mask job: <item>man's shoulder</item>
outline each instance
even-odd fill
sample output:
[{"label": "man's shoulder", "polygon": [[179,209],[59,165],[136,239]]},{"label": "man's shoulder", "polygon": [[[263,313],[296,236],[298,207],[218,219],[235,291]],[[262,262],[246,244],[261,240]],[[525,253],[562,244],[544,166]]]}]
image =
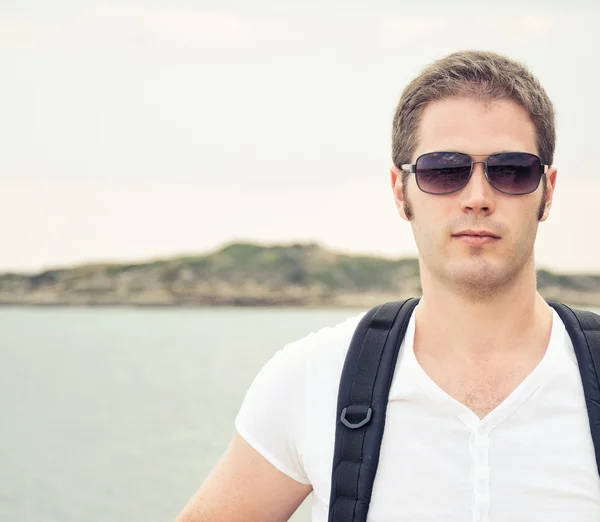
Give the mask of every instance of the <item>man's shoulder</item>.
[{"label": "man's shoulder", "polygon": [[334,325],[321,328],[301,338],[286,345],[278,354],[296,363],[302,360],[307,364],[307,368],[310,373],[321,373],[340,372],[357,325],[365,314],[364,312],[352,316]]},{"label": "man's shoulder", "polygon": [[365,314],[365,311],[351,316],[338,323],[320,328],[299,339],[288,344],[286,348],[298,349],[321,350],[332,350],[339,349],[345,346],[347,348],[350,341],[359,322]]}]

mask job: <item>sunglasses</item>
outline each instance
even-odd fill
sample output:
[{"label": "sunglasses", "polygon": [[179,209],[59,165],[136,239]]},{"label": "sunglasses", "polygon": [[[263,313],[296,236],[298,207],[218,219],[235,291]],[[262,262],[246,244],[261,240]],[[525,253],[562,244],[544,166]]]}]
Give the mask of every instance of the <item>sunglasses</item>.
[{"label": "sunglasses", "polygon": [[419,189],[424,192],[437,195],[455,193],[466,186],[473,173],[473,166],[477,163],[484,164],[485,176],[489,183],[497,190],[503,193],[513,195],[522,195],[534,192],[539,185],[541,178],[547,171],[550,166],[542,164],[540,158],[533,154],[522,152],[505,152],[490,155],[485,161],[474,161],[468,154],[457,152],[431,152],[419,156],[414,164],[401,164],[401,170],[414,174]]}]

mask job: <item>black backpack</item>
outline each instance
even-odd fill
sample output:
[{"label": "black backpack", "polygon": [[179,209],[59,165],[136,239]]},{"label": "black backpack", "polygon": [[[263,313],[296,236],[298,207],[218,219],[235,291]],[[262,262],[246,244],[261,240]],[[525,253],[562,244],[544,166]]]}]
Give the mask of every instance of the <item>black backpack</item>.
[{"label": "black backpack", "polygon": [[[400,346],[405,334],[410,317],[419,300],[410,299],[405,301],[391,302],[373,308],[360,321],[354,333],[345,361],[340,382],[337,407],[337,419],[329,514],[328,522],[366,522],[374,482],[379,460],[380,448],[384,430],[388,397]],[[580,370],[597,465],[600,472],[600,316],[588,311],[574,310],[563,304],[549,302],[561,318],[572,341]]]}]

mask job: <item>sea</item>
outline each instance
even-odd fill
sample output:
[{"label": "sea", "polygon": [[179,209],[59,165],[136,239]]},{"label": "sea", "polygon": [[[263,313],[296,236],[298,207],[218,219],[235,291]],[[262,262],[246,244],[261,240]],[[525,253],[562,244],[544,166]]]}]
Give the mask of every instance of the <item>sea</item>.
[{"label": "sea", "polygon": [[[76,522],[173,521],[220,458],[234,434],[234,420],[248,386],[263,364],[282,346],[324,326],[336,324],[361,310],[225,308],[0,308],[0,522]],[[294,522],[310,521],[308,501],[294,514]]]},{"label": "sea", "polygon": [[[118,522],[136,520],[147,522],[173,521],[223,454],[234,433],[234,420],[248,386],[262,365],[281,347],[325,326],[336,324],[362,310],[238,308],[40,308],[0,307],[0,522]],[[292,522],[310,522],[310,496],[292,518]]]}]

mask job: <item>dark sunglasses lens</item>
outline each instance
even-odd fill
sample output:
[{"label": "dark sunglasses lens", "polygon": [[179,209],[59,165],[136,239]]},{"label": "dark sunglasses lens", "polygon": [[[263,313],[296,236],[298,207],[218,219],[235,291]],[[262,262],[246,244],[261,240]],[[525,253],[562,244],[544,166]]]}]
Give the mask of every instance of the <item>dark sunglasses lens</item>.
[{"label": "dark sunglasses lens", "polygon": [[532,154],[524,153],[502,153],[490,156],[487,163],[488,175],[491,184],[499,191],[509,194],[517,195],[530,193],[536,190],[539,184],[542,173],[541,161],[538,157]]},{"label": "dark sunglasses lens", "polygon": [[458,191],[465,186],[469,179],[471,170],[471,160],[469,156],[465,154],[452,152],[436,152],[425,154],[419,157],[416,162],[416,180],[419,187],[422,191],[433,194],[446,194]]}]

